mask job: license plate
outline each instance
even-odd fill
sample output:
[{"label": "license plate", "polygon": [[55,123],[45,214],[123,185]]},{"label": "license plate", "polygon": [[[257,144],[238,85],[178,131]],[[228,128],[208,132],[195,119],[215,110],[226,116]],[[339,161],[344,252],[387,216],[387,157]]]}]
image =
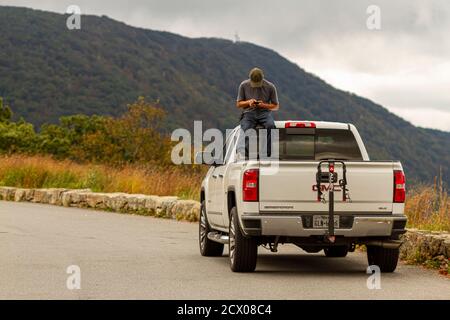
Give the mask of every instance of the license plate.
[{"label": "license plate", "polygon": [[[329,216],[325,215],[314,215],[313,218],[313,227],[319,229],[328,228],[329,223]],[[339,228],[339,216],[334,215],[334,228]]]}]

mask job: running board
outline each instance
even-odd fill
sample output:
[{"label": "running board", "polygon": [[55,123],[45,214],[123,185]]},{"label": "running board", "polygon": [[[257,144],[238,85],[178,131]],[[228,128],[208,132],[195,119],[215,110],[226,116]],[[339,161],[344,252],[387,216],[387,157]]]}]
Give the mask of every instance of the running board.
[{"label": "running board", "polygon": [[209,232],[207,236],[208,238],[209,239],[216,242],[224,244],[228,244],[229,240],[229,239],[228,235],[224,235],[220,233],[216,232]]}]

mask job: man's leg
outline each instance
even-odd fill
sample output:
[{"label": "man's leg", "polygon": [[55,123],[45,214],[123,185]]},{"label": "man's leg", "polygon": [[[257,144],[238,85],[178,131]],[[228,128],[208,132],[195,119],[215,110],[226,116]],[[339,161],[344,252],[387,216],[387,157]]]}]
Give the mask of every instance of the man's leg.
[{"label": "man's leg", "polygon": [[240,124],[241,130],[238,141],[237,148],[237,152],[242,156],[245,158],[245,155],[249,153],[249,142],[245,137],[245,132],[249,129],[254,129],[256,125],[256,117],[251,113],[253,112],[247,112],[242,115],[242,116]]},{"label": "man's leg", "polygon": [[[264,149],[260,150],[260,156],[269,158],[271,155],[272,146],[271,135],[271,129],[275,129],[275,125],[274,120],[272,114],[272,112],[262,112],[258,117],[258,123],[262,125],[267,131],[267,143],[268,144],[260,146]],[[265,148],[265,147],[267,147],[267,153]]]}]

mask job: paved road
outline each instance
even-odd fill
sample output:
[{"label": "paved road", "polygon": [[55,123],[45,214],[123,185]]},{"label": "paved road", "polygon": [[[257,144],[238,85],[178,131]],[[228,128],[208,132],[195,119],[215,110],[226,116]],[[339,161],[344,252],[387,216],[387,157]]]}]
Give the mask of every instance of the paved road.
[{"label": "paved road", "polygon": [[[368,290],[366,284],[366,256],[361,253],[354,253],[345,258],[326,258],[321,254],[307,254],[293,246],[283,246],[278,254],[273,254],[261,249],[256,272],[251,274],[237,274],[230,271],[227,257],[207,258],[199,256],[197,245],[197,225],[193,224],[146,217],[25,203],[17,203],[0,201],[0,299],[28,298],[47,299],[230,299],[333,299],[341,298],[356,299],[450,299],[450,281],[435,272],[401,264],[395,273],[381,276],[381,290]],[[67,277],[66,268],[71,265],[78,265],[81,269],[81,290],[68,290],[66,284]]]}]

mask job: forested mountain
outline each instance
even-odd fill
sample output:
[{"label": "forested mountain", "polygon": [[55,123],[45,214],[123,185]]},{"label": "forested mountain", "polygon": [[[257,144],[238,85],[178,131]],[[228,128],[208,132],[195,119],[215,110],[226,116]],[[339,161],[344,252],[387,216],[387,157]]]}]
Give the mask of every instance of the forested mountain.
[{"label": "forested mountain", "polygon": [[429,182],[438,172],[441,165],[444,170],[444,177],[449,183],[450,143],[450,133],[416,127],[368,99],[335,88],[269,49],[249,43],[237,43],[221,39],[202,38],[192,39],[169,33],[135,28],[103,16],[82,16],[81,30],[67,30],[66,25],[67,15],[46,12],[22,8],[0,6],[0,94],[11,107],[17,116],[21,116],[38,126],[47,122],[56,122],[60,116],[80,113],[118,115],[124,111],[127,103],[135,101],[138,96],[145,96],[159,103],[166,110],[170,127],[192,127],[193,120],[204,120],[204,127],[218,127],[222,129],[237,125],[239,114],[234,105],[238,84],[247,77],[248,70],[255,65],[263,68],[268,79],[277,85],[281,106],[276,119],[301,119],[351,122],[358,126],[372,159],[399,159],[403,162],[408,176]]}]

